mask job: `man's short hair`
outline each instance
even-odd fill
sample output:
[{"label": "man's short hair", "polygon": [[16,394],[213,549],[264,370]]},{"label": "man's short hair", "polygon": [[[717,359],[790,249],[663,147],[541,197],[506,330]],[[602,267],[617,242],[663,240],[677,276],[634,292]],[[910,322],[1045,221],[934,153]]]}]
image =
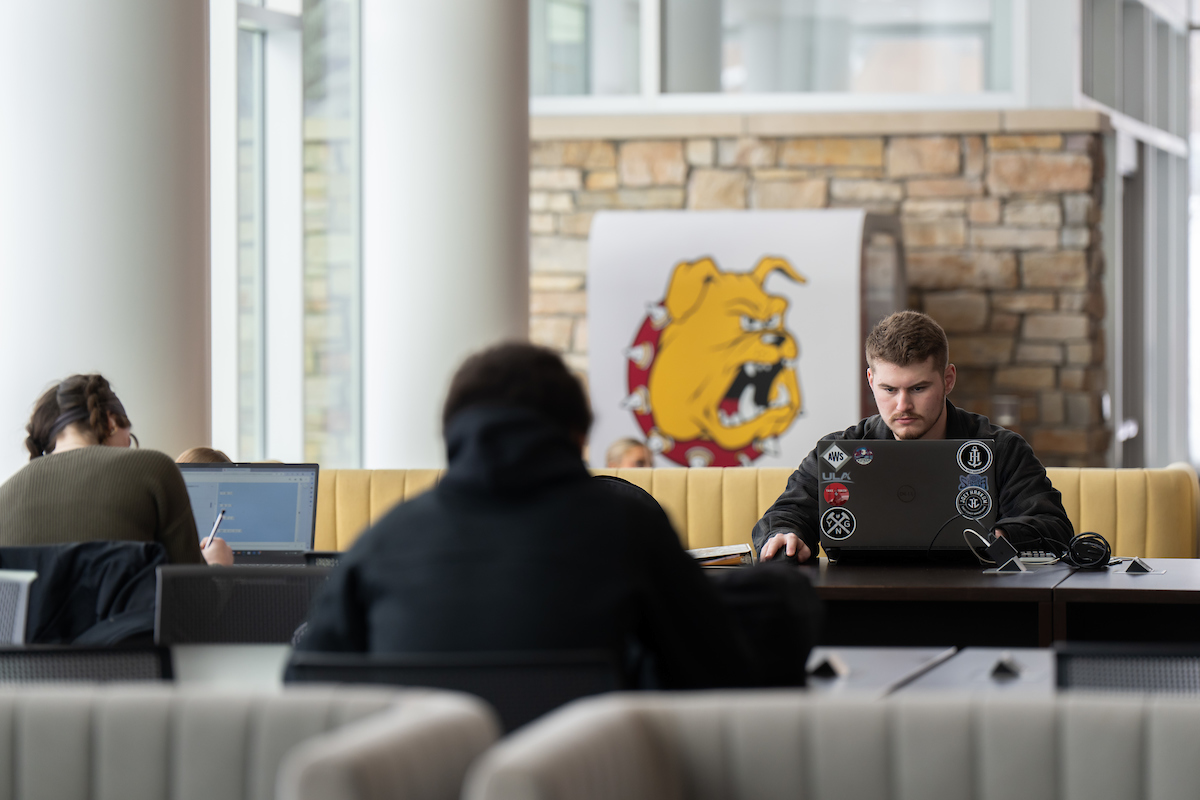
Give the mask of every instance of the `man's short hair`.
[{"label": "man's short hair", "polygon": [[868,365],[873,367],[878,360],[901,367],[922,363],[932,357],[939,371],[944,371],[949,361],[949,350],[947,337],[941,326],[927,314],[913,311],[901,311],[892,314],[878,323],[868,336],[865,345],[865,353]]},{"label": "man's short hair", "polygon": [[465,360],[452,379],[443,411],[443,428],[460,412],[475,406],[501,406],[522,408],[533,411],[564,428],[569,435],[585,438],[592,423],[592,416],[586,395],[579,381],[569,370],[558,354],[548,349],[524,343],[509,343],[496,346],[472,355]]}]

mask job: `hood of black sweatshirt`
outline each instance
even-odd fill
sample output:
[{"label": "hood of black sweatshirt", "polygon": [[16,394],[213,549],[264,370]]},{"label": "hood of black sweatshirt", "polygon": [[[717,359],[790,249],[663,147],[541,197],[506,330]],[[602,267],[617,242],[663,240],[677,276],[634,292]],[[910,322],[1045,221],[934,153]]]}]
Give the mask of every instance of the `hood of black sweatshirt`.
[{"label": "hood of black sweatshirt", "polygon": [[527,409],[503,406],[476,406],[455,414],[445,429],[448,458],[448,469],[440,485],[456,493],[480,492],[513,495],[529,493],[559,482],[589,478],[578,445],[572,441],[565,429],[543,416]]}]

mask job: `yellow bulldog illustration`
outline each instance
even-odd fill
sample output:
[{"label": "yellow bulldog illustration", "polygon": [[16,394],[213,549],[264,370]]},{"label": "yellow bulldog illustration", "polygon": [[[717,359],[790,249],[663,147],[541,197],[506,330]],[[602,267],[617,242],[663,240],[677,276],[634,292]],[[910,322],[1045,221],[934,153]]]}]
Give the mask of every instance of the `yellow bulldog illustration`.
[{"label": "yellow bulldog illustration", "polygon": [[663,304],[666,314],[646,383],[646,402],[656,430],[675,442],[708,441],[726,451],[740,451],[752,445],[757,452],[772,451],[777,437],[789,427],[803,406],[796,371],[798,348],[794,335],[783,326],[788,303],[785,298],[767,293],[762,286],[766,277],[777,270],[798,283],[807,282],[783,257],[764,257],[750,273],[723,272],[710,257],[676,265]]}]

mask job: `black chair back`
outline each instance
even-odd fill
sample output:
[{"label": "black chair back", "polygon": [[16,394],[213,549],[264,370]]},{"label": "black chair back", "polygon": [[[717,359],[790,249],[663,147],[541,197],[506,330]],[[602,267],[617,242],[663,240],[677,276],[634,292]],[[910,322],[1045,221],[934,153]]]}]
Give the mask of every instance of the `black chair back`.
[{"label": "black chair back", "polygon": [[499,653],[375,654],[307,652],[294,652],[287,669],[284,682],[365,683],[436,688],[465,692],[481,697],[495,708],[506,731],[511,731],[574,699],[622,689],[620,674],[611,654],[603,651],[516,651]]},{"label": "black chair back", "polygon": [[292,643],[298,629],[306,619],[311,601],[326,579],[330,569],[304,566],[261,567],[163,566],[157,570],[157,607],[154,642],[161,645],[192,644],[269,643],[278,644]]},{"label": "black chair back", "polygon": [[65,682],[156,681],[171,680],[173,676],[171,655],[168,649],[148,646],[131,648],[119,647],[110,648],[48,645],[22,647],[0,647],[0,684],[47,682]]}]

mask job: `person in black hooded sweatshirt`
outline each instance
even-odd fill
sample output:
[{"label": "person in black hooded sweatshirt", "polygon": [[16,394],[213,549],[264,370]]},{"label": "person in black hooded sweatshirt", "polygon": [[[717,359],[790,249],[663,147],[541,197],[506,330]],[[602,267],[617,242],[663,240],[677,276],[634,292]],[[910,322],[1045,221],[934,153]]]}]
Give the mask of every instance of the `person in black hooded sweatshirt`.
[{"label": "person in black hooded sweatshirt", "polygon": [[554,352],[527,344],[506,344],[469,357],[452,380],[442,416],[449,466],[438,487],[392,510],[365,533],[341,561],[314,603],[298,650],[408,653],[574,649],[608,649],[622,666],[629,684],[658,688],[696,688],[752,685],[756,671],[748,645],[710,581],[682,548],[662,508],[590,478],[581,456],[592,417],[582,387]]}]

